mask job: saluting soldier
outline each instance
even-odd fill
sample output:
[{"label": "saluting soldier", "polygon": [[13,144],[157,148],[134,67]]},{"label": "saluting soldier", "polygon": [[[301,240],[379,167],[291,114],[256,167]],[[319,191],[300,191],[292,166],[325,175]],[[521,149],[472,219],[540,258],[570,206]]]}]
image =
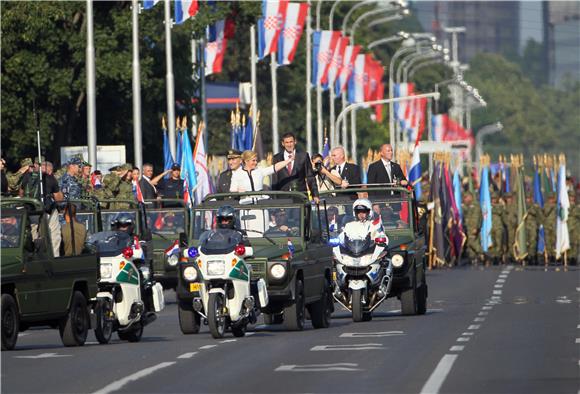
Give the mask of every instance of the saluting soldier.
[{"label": "saluting soldier", "polygon": [[489,254],[493,259],[495,264],[502,260],[505,248],[504,237],[504,213],[505,211],[503,203],[500,201],[498,193],[494,191],[491,195],[492,215],[492,227],[491,231],[492,245],[489,249]]},{"label": "saluting soldier", "polygon": [[478,260],[481,256],[482,252],[479,236],[482,223],[482,214],[480,206],[470,191],[464,192],[463,199],[462,210],[464,219],[465,233],[467,237],[465,245],[466,255],[472,264],[477,264]]},{"label": "saluting soldier", "polygon": [[518,210],[517,205],[514,200],[514,194],[510,192],[504,194],[506,204],[503,218],[506,234],[506,240],[507,240],[505,253],[505,257],[508,262],[511,260],[515,261],[514,247],[515,243],[515,235],[518,224]]},{"label": "saluting soldier", "polygon": [[540,225],[543,223],[543,212],[541,207],[533,201],[531,194],[526,195],[527,215],[525,220],[525,224],[527,243],[528,261],[532,264],[537,264],[537,251],[538,233]]},{"label": "saluting soldier", "polygon": [[81,173],[79,178],[79,182],[82,186],[82,190],[83,198],[87,198],[93,194],[93,187],[91,181],[91,168],[92,168],[91,164],[83,160],[81,167]]},{"label": "saluting soldier", "polygon": [[[120,178],[120,181],[118,185],[118,191],[115,198],[121,200],[134,200],[133,190],[132,183],[132,170],[133,166],[129,163],[127,163],[120,166],[118,174]],[[130,207],[127,203],[115,203],[115,208],[125,209]]]},{"label": "saluting soldier", "polygon": [[229,168],[221,173],[219,175],[217,185],[217,193],[230,193],[230,188],[232,176],[233,173],[241,168],[242,160],[240,150],[230,149],[227,153],[227,160]]},{"label": "saluting soldier", "polygon": [[547,195],[547,200],[544,206],[544,221],[545,243],[545,249],[549,260],[555,259],[556,233],[557,210],[556,201],[556,194],[553,192],[548,192]]}]

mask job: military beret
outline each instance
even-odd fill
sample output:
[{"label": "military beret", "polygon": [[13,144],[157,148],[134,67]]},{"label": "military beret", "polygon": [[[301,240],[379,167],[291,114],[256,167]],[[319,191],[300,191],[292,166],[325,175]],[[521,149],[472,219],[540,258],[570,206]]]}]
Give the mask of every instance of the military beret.
[{"label": "military beret", "polygon": [[92,167],[92,166],[89,162],[83,161],[82,164],[83,167]]},{"label": "military beret", "polygon": [[133,169],[133,167],[131,163],[126,163],[121,166],[120,167],[121,170],[126,170],[128,171]]},{"label": "military beret", "polygon": [[229,149],[227,153],[227,157],[228,159],[241,158],[241,153],[239,150],[233,149]]},{"label": "military beret", "polygon": [[80,165],[82,164],[82,160],[77,157],[73,157],[68,160],[67,165]]},{"label": "military beret", "polygon": [[20,165],[23,167],[28,166],[32,166],[33,164],[33,162],[31,158],[26,158],[22,160],[21,159]]},{"label": "military beret", "polygon": [[115,166],[114,166],[108,169],[109,172],[115,171],[119,171],[120,167],[119,165]]},{"label": "military beret", "polygon": [[[39,163],[38,158],[39,157],[35,157],[34,159],[34,163],[37,164]],[[45,157],[43,155],[42,157],[41,155],[40,160],[41,163],[45,161]]]}]

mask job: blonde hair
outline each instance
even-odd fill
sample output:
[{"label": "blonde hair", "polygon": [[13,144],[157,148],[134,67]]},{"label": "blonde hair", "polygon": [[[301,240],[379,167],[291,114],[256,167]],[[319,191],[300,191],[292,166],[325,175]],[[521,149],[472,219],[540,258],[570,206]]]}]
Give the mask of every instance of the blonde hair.
[{"label": "blonde hair", "polygon": [[253,158],[257,157],[257,153],[251,150],[247,150],[243,152],[241,156],[242,160],[244,163],[253,159]]}]

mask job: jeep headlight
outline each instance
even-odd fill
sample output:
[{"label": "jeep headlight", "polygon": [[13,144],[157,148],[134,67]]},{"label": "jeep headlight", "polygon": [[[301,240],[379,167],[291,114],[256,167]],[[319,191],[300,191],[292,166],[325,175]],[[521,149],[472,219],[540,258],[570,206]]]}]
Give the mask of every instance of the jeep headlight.
[{"label": "jeep headlight", "polygon": [[179,260],[179,258],[177,254],[173,254],[167,258],[167,263],[171,266],[176,266]]},{"label": "jeep headlight", "polygon": [[223,275],[225,271],[225,262],[222,260],[217,260],[215,261],[209,261],[207,265],[207,271],[209,275]]},{"label": "jeep headlight", "polygon": [[185,280],[189,281],[193,281],[197,279],[197,270],[192,266],[187,266],[183,271],[183,276]]},{"label": "jeep headlight", "polygon": [[100,275],[101,279],[110,279],[112,276],[112,263],[101,263],[100,266]]},{"label": "jeep headlight", "polygon": [[393,267],[398,268],[402,266],[404,262],[404,260],[403,256],[399,254],[394,254],[391,260]]},{"label": "jeep headlight", "polygon": [[270,273],[273,278],[276,279],[281,279],[285,276],[286,272],[286,268],[283,264],[277,263],[278,264],[273,264],[270,269]]}]

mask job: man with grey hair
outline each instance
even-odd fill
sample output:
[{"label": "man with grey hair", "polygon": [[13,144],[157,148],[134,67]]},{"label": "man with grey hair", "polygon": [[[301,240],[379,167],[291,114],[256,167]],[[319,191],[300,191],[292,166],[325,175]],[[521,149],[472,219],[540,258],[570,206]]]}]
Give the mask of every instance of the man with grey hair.
[{"label": "man with grey hair", "polygon": [[392,161],[393,155],[393,150],[391,144],[383,144],[380,148],[380,160],[372,163],[369,166],[367,177],[367,184],[382,184],[389,183],[399,184],[402,186],[407,186],[407,181],[400,166],[396,163]]},{"label": "man with grey hair", "polygon": [[351,163],[346,162],[346,156],[344,148],[342,146],[338,146],[333,148],[331,152],[331,157],[335,165],[331,169],[331,173],[338,175],[341,179],[341,183],[337,186],[341,186],[343,188],[347,188],[351,185],[359,185],[362,183],[361,178],[361,169],[357,164]]}]

